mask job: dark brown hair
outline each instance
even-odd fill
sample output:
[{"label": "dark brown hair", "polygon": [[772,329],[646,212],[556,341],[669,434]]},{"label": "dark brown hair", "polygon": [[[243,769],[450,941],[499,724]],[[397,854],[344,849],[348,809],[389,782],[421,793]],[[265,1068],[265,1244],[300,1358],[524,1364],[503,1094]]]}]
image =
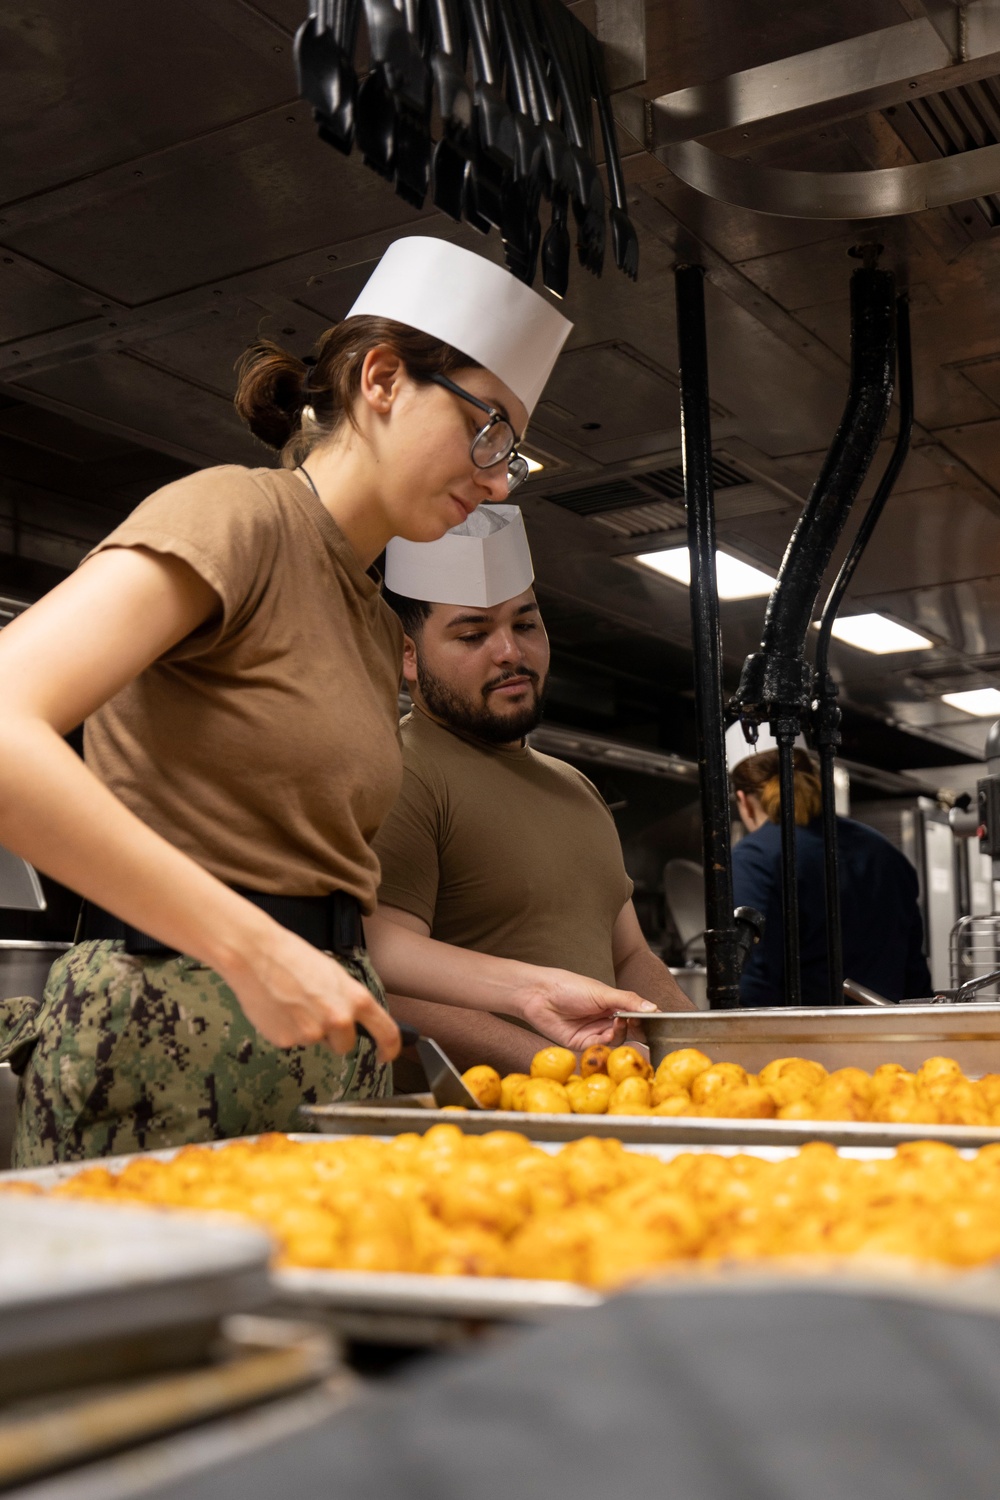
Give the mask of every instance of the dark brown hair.
[{"label": "dark brown hair", "polygon": [[311,364],[266,339],[256,342],[237,362],[236,410],[256,437],[280,453],[283,466],[298,466],[313,448],[334,434],[345,421],[355,425],[354,406],[360,387],[363,361],[368,352],[379,345],[390,345],[400,356],[411,379],[421,384],[436,374],[449,375],[461,369],[479,367],[476,362],[449,345],[393,320],[359,315],[332,327],[320,338]]},{"label": "dark brown hair", "polygon": [[[751,753],[736,765],[730,774],[735,789],[756,797],[769,821],[779,823],[781,806],[778,750],[774,749],[755,754]],[[803,748],[796,748],[793,755],[795,792],[795,820],[797,825],[806,826],[820,813],[822,805],[821,784],[813,760]]]},{"label": "dark brown hair", "polygon": [[412,638],[416,638],[420,632],[423,625],[430,616],[432,606],[429,602],[399,595],[383,584],[382,594],[385,601],[398,617],[406,634]]}]

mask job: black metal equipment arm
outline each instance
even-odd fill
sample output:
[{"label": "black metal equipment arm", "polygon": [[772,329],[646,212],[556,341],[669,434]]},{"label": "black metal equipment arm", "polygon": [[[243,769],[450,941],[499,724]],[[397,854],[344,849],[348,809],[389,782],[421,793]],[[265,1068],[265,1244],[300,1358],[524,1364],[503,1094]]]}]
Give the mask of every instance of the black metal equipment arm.
[{"label": "black metal equipment arm", "polygon": [[730,837],[730,802],[725,758],[721,636],[716,580],[714,506],[703,268],[684,264],[675,271],[684,478],[691,571],[690,594],[698,758],[702,804],[703,858],[705,883],[707,992],[711,1008],[736,1008],[739,1004],[739,978],[745,951],[734,915]]},{"label": "black metal equipment arm", "polygon": [[747,658],[732,708],[751,724],[768,720],[778,745],[781,788],[782,870],[786,1002],[793,1007],[801,1003],[795,843],[793,748],[796,735],[809,712],[812,698],[812,674],[804,656],[806,636],[822,580],[850,509],[872,461],[887,420],[893,389],[894,349],[894,276],[867,265],[851,277],[851,375],[848,397],[842,419],[807,504],[790,540],[767,608],[760,649]]},{"label": "black metal equipment arm", "polygon": [[822,580],[854,500],[876,452],[889,412],[893,389],[894,345],[893,333],[894,281],[893,273],[862,267],[851,277],[851,372],[848,396],[843,416],[820,473],[787,548],[766,611],[760,650],[747,658],[734,704],[749,711],[791,697],[793,704],[809,705],[810,674],[804,659],[805,641]]},{"label": "black metal equipment arm", "polygon": [[832,627],[845,594],[908,455],[914,417],[913,376],[908,296],[897,298],[896,313],[899,412],[899,426],[894,448],[875,492],[829,594],[822,613],[815,660],[813,718],[813,736],[820,759],[824,841],[829,990],[829,1003],[836,1006],[844,1002],[843,950],[834,779],[835,760],[841,743],[841,712],[837,703],[838,689],[827,668]]}]

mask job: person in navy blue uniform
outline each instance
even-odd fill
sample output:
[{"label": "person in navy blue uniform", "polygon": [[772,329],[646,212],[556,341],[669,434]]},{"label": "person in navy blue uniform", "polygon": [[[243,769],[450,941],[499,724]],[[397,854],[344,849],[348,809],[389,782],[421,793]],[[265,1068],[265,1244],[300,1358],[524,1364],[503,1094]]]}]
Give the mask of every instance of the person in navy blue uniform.
[{"label": "person in navy blue uniform", "polygon": [[[881,833],[852,819],[837,817],[845,976],[894,1001],[931,995],[931,980],[924,952],[917,875],[909,861]],[[743,740],[739,724],[727,736],[731,777],[739,813],[748,833],[733,849],[734,903],[758,909],[766,919],[765,935],[746,963],[740,987],[742,1005],[758,1007],[784,1005],[784,968],[779,775],[777,749],[761,747],[770,739],[763,732],[756,751]],[[796,861],[798,884],[803,1004],[828,1005],[824,854],[821,816],[821,786],[814,762],[804,748],[795,748]]]}]

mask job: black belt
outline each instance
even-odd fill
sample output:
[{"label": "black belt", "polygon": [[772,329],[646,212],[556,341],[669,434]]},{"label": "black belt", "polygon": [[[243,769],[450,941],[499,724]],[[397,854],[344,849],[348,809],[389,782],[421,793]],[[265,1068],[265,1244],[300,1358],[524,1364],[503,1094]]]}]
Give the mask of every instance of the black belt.
[{"label": "black belt", "polygon": [[[293,897],[259,892],[240,887],[233,887],[236,893],[248,900],[284,927],[292,931],[317,948],[344,956],[365,945],[361,908],[357,898],[339,890],[319,897]],[[99,940],[124,940],[126,953],[163,958],[177,956],[178,952],[89,902],[83,902],[78,930],[78,941]]]}]

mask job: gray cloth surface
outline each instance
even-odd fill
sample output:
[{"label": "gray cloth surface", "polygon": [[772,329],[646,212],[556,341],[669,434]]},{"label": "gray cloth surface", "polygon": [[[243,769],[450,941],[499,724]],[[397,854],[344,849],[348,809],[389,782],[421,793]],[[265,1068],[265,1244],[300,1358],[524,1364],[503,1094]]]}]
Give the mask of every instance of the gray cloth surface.
[{"label": "gray cloth surface", "polygon": [[329,1500],[639,1500],[995,1500],[1000,1490],[1000,1318],[878,1296],[797,1291],[629,1296],[474,1354],[425,1365],[324,1426],[186,1483],[155,1492],[156,1500]]}]

